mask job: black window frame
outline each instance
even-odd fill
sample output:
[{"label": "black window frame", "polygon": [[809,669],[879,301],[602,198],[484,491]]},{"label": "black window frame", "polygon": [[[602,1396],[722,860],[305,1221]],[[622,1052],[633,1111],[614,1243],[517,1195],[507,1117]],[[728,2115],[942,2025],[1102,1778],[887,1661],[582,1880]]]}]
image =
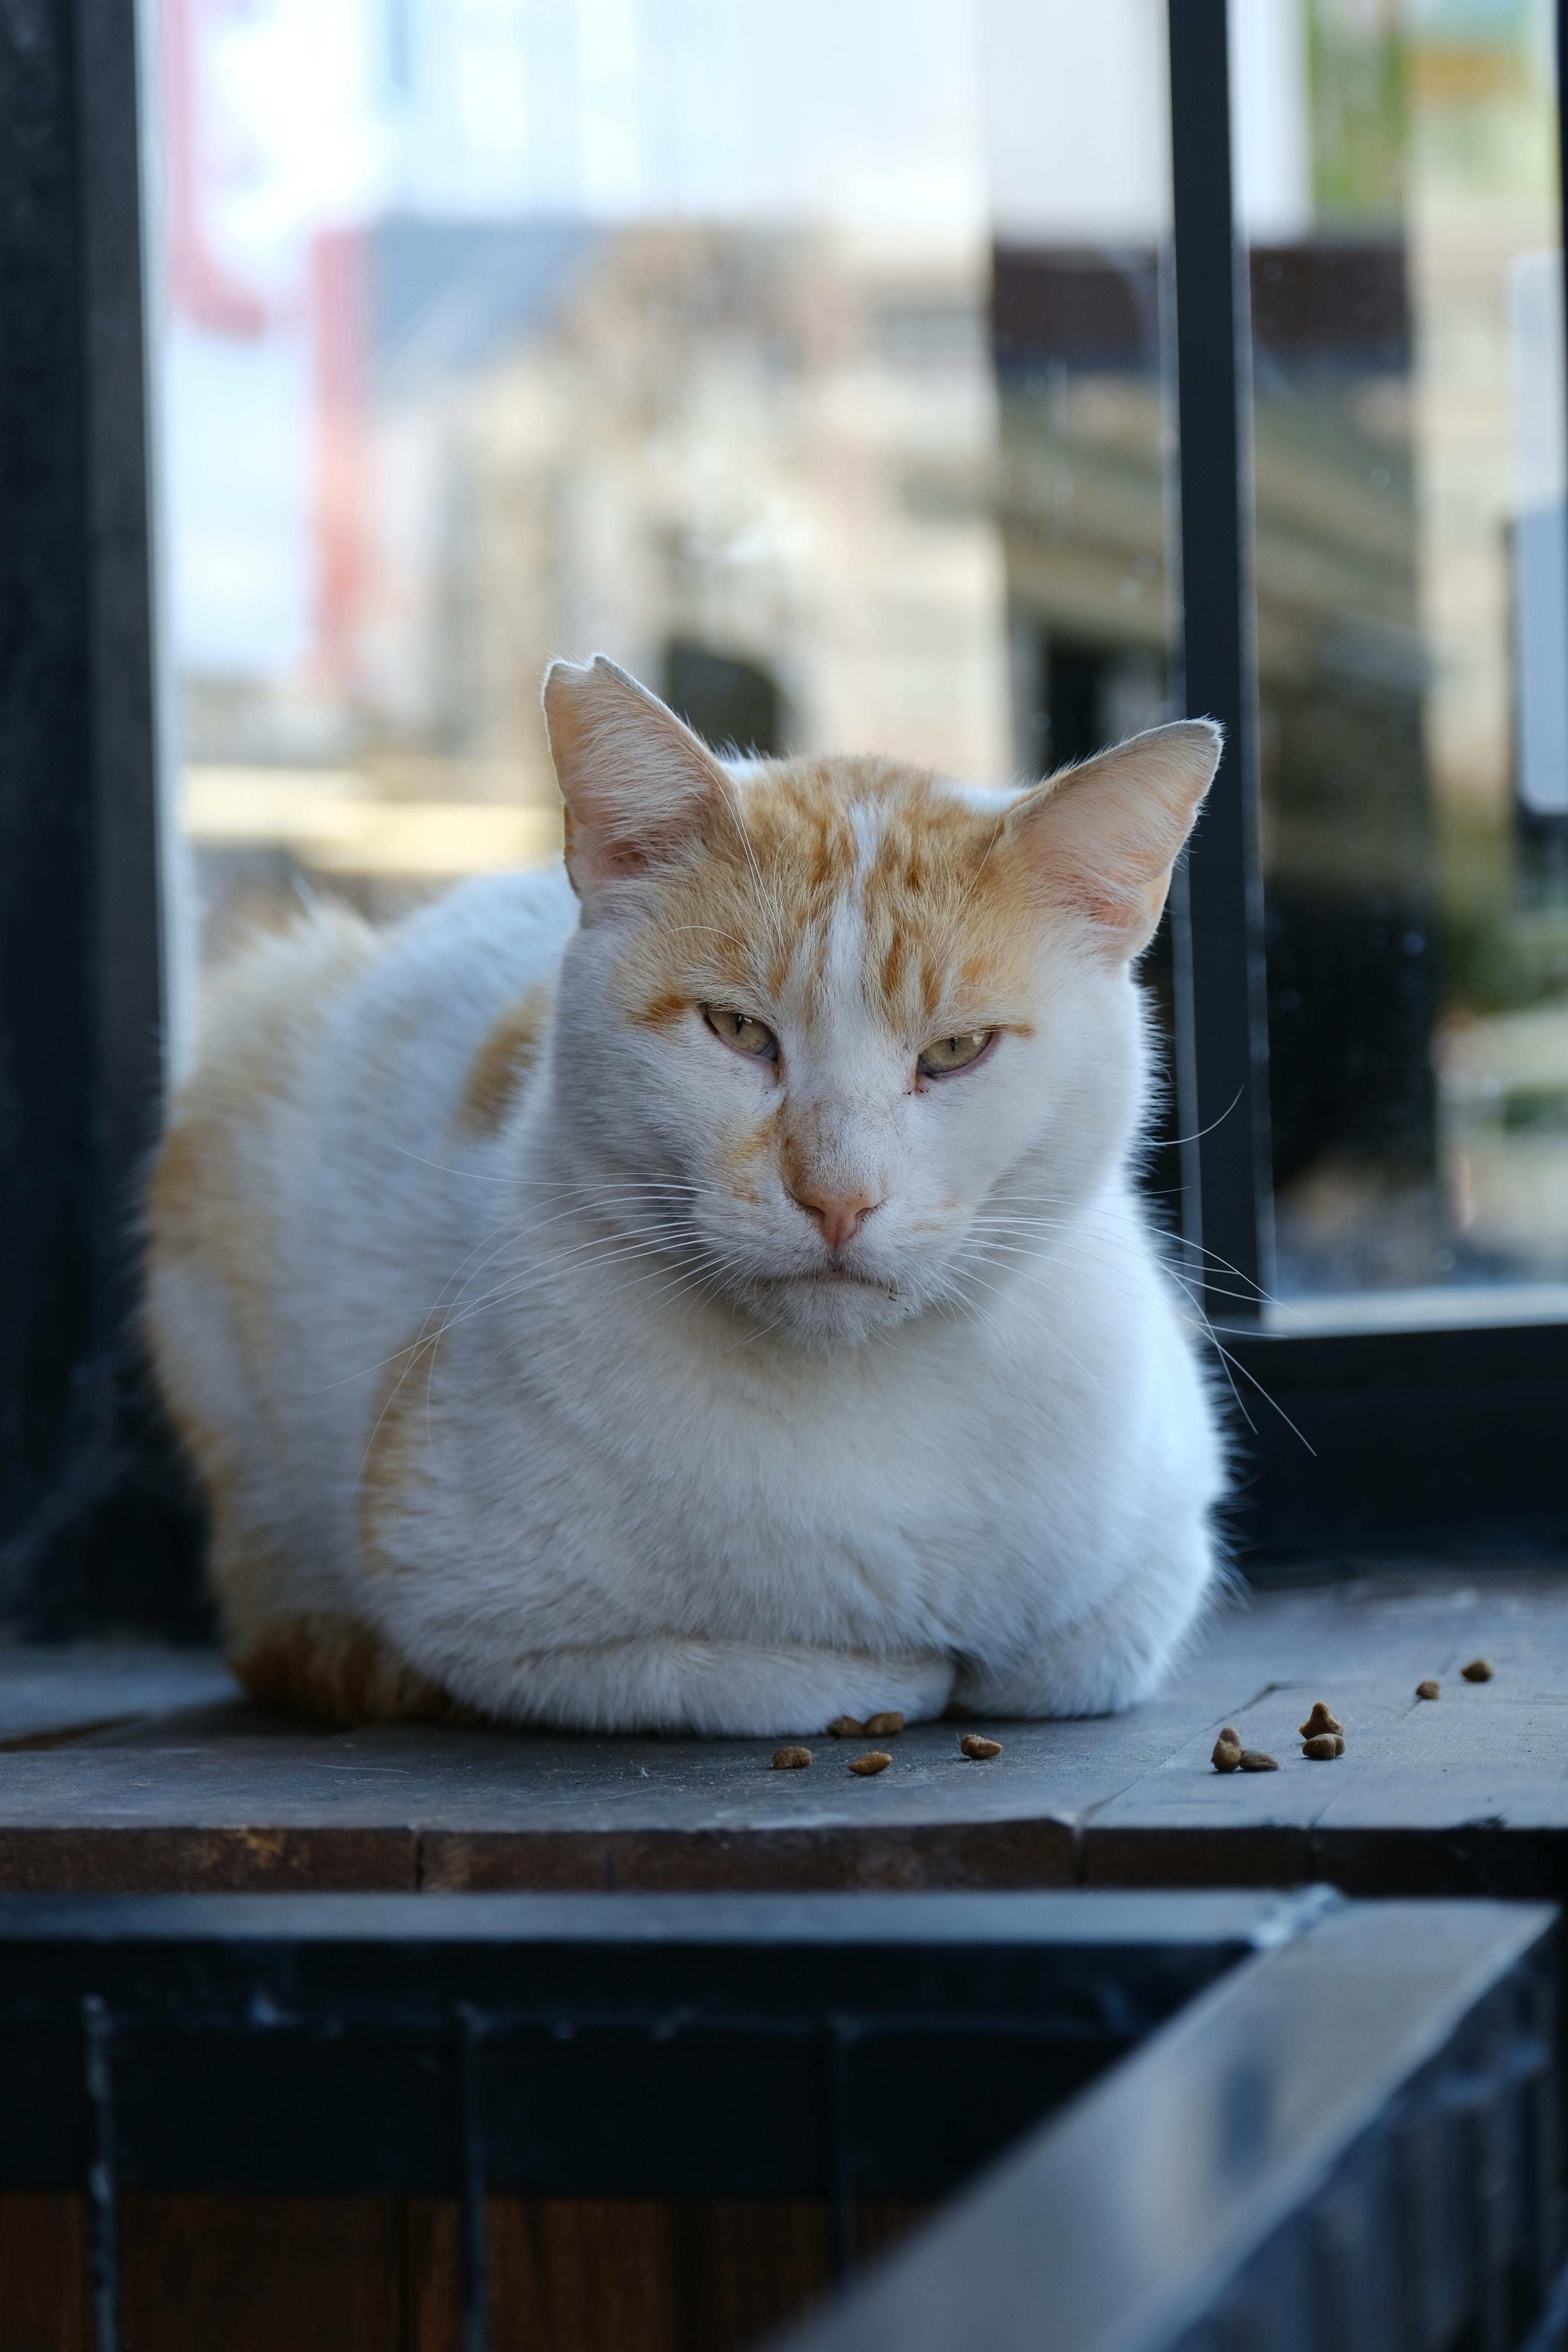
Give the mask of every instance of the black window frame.
[{"label": "black window frame", "polygon": [[[1267,1284],[1272,1248],[1262,874],[1258,850],[1258,706],[1250,557],[1251,361],[1247,253],[1234,206],[1227,0],[1169,0],[1174,370],[1178,453],[1182,706],[1222,720],[1227,745],[1173,905],[1173,981],[1183,1143],[1184,1231],[1237,1390],[1236,1531],[1244,1562],[1425,1551],[1560,1550],[1568,1539],[1568,1322],[1479,1321],[1312,1335],[1269,1328],[1245,1294]],[[1568,151],[1564,103],[1568,0],[1557,0],[1556,86],[1560,161]],[[1568,256],[1568,195],[1560,215]]]},{"label": "black window frame", "polygon": [[[135,1333],[136,1196],[164,1096],[167,991],[159,774],[171,740],[160,683],[149,278],[142,158],[147,86],[132,0],[14,0],[0,19],[0,1608],[54,1632],[121,1621],[192,1633],[202,1628],[196,1519],[141,1373]],[[1249,551],[1249,357],[1246,257],[1233,219],[1226,0],[1169,0],[1173,218],[1172,268],[1184,708],[1224,721],[1227,743],[1209,806],[1173,895],[1172,932],[1185,1235],[1252,1428],[1237,1416],[1233,1540],[1246,1563],[1380,1553],[1560,1548],[1568,1541],[1568,1323],[1486,1324],[1306,1336],[1270,1331],[1235,1293],[1267,1277],[1270,1199]],[[1558,0],[1558,59],[1568,44],[1568,0]]]}]

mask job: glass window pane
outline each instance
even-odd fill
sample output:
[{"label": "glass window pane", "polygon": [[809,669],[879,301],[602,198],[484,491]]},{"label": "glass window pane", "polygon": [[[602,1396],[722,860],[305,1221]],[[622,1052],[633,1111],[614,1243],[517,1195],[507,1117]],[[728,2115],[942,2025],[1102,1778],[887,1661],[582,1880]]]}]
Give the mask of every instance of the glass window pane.
[{"label": "glass window pane", "polygon": [[201,966],[322,892],[389,918],[465,874],[556,856],[561,825],[537,701],[547,658],[604,648],[662,692],[714,741],[763,750],[877,747],[970,779],[1037,772],[1165,716],[1168,638],[1160,318],[1169,166],[1163,0],[157,0],[164,77],[166,314],[162,343],[166,537],[183,760],[183,828]]},{"label": "glass window pane", "polygon": [[1234,0],[1233,50],[1240,204],[1250,250],[1256,495],[1256,584],[1278,1290],[1342,1316],[1376,1294],[1394,1316],[1563,1309],[1568,1253],[1568,535],[1565,531],[1562,291],[1552,11],[1543,0]]},{"label": "glass window pane", "polygon": [[[995,241],[993,324],[999,410],[997,501],[1005,552],[1016,742],[1021,769],[1042,773],[1177,714],[1169,698],[1173,619],[1168,580],[1167,533],[1174,451],[1162,332],[1170,230],[1169,89],[1164,0],[1104,0],[1092,9],[996,0],[986,11],[988,131]],[[1173,1084],[1162,1104],[1146,1184],[1164,1221],[1179,1225],[1178,1095]],[[1173,1058],[1169,917],[1142,966],[1168,1070]]]},{"label": "glass window pane", "polygon": [[547,658],[604,648],[667,696],[713,740],[747,748],[879,747],[969,778],[1005,776],[1015,763],[1004,560],[990,493],[995,446],[983,31],[976,0],[803,0],[791,9],[739,0],[161,0],[169,153],[163,398],[173,621],[183,731],[184,831],[192,852],[205,959],[322,888],[389,916],[461,875],[555,856],[561,828],[537,701]]}]

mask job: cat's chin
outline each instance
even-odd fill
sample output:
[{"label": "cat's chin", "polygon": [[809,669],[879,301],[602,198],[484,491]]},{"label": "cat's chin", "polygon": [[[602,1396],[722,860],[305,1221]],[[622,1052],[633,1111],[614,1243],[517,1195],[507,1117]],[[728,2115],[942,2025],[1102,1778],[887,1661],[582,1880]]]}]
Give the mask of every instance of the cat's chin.
[{"label": "cat's chin", "polygon": [[739,1302],[766,1328],[808,1346],[857,1345],[918,1311],[919,1300],[892,1284],[833,1269],[776,1277],[755,1277],[742,1286]]}]

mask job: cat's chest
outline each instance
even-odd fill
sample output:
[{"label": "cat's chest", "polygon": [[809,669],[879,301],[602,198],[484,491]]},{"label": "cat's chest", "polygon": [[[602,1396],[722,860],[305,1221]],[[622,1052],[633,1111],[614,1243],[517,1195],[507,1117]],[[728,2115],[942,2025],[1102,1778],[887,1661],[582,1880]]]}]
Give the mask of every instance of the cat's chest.
[{"label": "cat's chest", "polygon": [[515,1578],[521,1603],[552,1633],[588,1607],[606,1628],[685,1627],[714,1636],[857,1643],[874,1636],[923,1644],[973,1627],[989,1592],[998,1604],[1073,1526],[1088,1437],[1081,1411],[1038,1364],[1032,1378],[963,1343],[891,1360],[809,1364],[771,1378],[752,1365],[695,1360],[668,1350],[662,1365],[605,1355],[589,1380],[565,1384],[523,1355],[481,1390],[460,1373],[435,1412],[436,1448],[423,1457],[449,1530],[448,1559],[479,1575]]}]

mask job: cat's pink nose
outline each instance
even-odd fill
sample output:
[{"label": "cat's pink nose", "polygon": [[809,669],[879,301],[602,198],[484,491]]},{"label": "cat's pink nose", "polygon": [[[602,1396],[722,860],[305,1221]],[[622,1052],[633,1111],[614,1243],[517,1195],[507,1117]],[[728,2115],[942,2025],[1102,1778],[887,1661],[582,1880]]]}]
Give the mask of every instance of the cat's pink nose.
[{"label": "cat's pink nose", "polygon": [[791,1193],[798,1204],[816,1219],[829,1251],[837,1253],[851,1240],[879,1202],[867,1194],[836,1195],[805,1187]]}]

